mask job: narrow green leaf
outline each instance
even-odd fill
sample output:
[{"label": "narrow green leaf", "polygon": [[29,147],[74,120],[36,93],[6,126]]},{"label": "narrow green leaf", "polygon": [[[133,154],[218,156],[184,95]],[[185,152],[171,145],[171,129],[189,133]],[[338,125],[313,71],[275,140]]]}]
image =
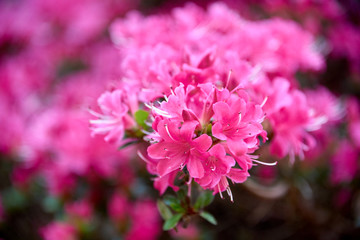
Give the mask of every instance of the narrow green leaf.
[{"label": "narrow green leaf", "polygon": [[181,202],[180,199],[174,196],[168,195],[166,196],[165,196],[163,200],[165,204],[169,206],[172,209],[177,212],[183,212],[186,210],[181,206]]},{"label": "narrow green leaf", "polygon": [[149,112],[139,109],[141,110],[136,111],[134,115],[135,119],[135,120],[139,126],[143,126],[141,127],[146,128],[146,126],[145,122],[149,115]]},{"label": "narrow green leaf", "polygon": [[197,199],[194,205],[194,208],[197,210],[201,209],[207,206],[213,201],[214,197],[214,196],[211,191],[206,191],[202,193],[201,194]]},{"label": "narrow green leaf", "polygon": [[200,216],[209,222],[214,225],[217,225],[217,222],[213,215],[212,215],[209,213],[204,211],[200,213]]},{"label": "narrow green leaf", "polygon": [[160,214],[164,220],[168,220],[168,219],[172,218],[173,215],[170,209],[166,206],[164,202],[160,200],[157,201],[157,206],[160,213]]},{"label": "narrow green leaf", "polygon": [[121,150],[129,146],[140,142],[137,140],[135,141],[133,141],[127,142],[119,147],[118,146],[118,150]]},{"label": "narrow green leaf", "polygon": [[175,227],[176,227],[177,223],[179,222],[183,215],[183,213],[180,213],[173,215],[171,218],[166,220],[163,226],[163,230],[166,231],[171,229]]}]

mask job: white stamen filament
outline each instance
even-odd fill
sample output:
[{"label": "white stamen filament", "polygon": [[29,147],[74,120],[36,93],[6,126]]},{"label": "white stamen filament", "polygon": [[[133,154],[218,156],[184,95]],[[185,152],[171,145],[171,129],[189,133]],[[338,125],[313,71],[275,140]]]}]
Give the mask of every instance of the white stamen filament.
[{"label": "white stamen filament", "polygon": [[233,198],[232,192],[230,188],[231,187],[226,187],[228,188],[226,189],[232,203],[233,201],[234,203]]},{"label": "white stamen filament", "polygon": [[172,95],[176,95],[175,94],[172,87],[171,85],[170,90],[172,94]]},{"label": "white stamen filament", "polygon": [[232,72],[232,71],[230,68],[228,75],[226,83],[225,88],[227,88],[230,81],[231,76]]},{"label": "white stamen filament", "polygon": [[164,98],[167,103],[168,101],[168,99],[166,95],[164,95]]},{"label": "white stamen filament", "polygon": [[153,106],[154,105],[150,105],[146,103],[144,105],[149,108],[151,109],[156,113],[162,116],[169,118],[171,118],[171,115],[167,112]]},{"label": "white stamen filament", "polygon": [[240,111],[239,113],[239,117],[237,125],[241,122],[242,117],[242,113]]},{"label": "white stamen filament", "polygon": [[152,134],[152,133],[143,129],[141,129],[141,132],[148,135]]},{"label": "white stamen filament", "polygon": [[276,161],[272,163],[268,163],[253,159],[252,160],[252,161],[263,165],[269,166],[273,166],[277,165],[277,161]]},{"label": "white stamen filament", "polygon": [[147,163],[151,163],[148,159],[144,157],[140,151],[138,149],[137,154],[141,159]]},{"label": "white stamen filament", "polygon": [[167,124],[164,125],[164,126],[171,140],[172,139],[174,141],[176,141],[172,136],[169,131]]},{"label": "white stamen filament", "polygon": [[89,120],[90,123],[95,125],[102,124],[114,124],[119,122],[119,119],[92,119],[94,120]]},{"label": "white stamen filament", "polygon": [[88,111],[88,112],[94,116],[98,117],[99,118],[105,117],[103,115],[96,112],[89,108]]},{"label": "white stamen filament", "polygon": [[268,96],[266,96],[260,106],[263,107],[267,101],[268,100]]},{"label": "white stamen filament", "polygon": [[220,186],[218,183],[217,187],[218,185],[219,196],[220,194],[221,199],[225,199],[224,198],[221,191]]}]

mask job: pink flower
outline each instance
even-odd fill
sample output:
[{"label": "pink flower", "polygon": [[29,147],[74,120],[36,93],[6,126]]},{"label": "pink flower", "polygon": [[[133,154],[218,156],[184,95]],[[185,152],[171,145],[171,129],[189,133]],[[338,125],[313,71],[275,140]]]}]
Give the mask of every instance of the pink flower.
[{"label": "pink flower", "polygon": [[226,176],[230,171],[231,167],[235,166],[235,160],[231,157],[226,155],[224,147],[219,144],[215,144],[208,152],[208,154],[204,161],[204,166],[205,172],[204,176],[195,180],[204,188],[213,189],[218,185],[222,176]]},{"label": "pink flower", "polygon": [[107,134],[105,137],[105,141],[112,142],[116,142],[119,144],[122,140],[126,129],[133,125],[133,121],[128,114],[129,109],[127,105],[123,101],[124,96],[122,90],[114,90],[116,91],[103,93],[98,100],[98,104],[103,114],[101,114],[91,111],[91,113],[99,118],[95,120],[90,120],[91,128],[93,134]]},{"label": "pink flower", "polygon": [[119,193],[115,193],[111,198],[108,204],[108,213],[112,220],[116,222],[123,221],[126,219],[129,209],[129,204],[127,199],[126,198],[126,197]]},{"label": "pink flower", "polygon": [[215,123],[212,128],[212,132],[215,137],[221,140],[226,140],[226,141],[231,153],[236,156],[242,155],[248,152],[248,149],[256,149],[259,143],[257,139],[258,135],[266,136],[266,133],[263,129],[261,123],[263,120],[264,116],[260,105],[256,105],[246,101],[248,100],[240,97],[226,102],[218,102],[213,105]]},{"label": "pink flower", "polygon": [[205,134],[200,135],[198,138],[193,139],[194,135],[194,131],[198,123],[194,121],[185,122],[182,124],[165,119],[160,121],[155,128],[162,139],[161,141],[152,145],[148,149],[148,155],[152,158],[160,160],[157,166],[158,175],[163,176],[177,169],[182,169],[186,164],[191,177],[198,178],[204,176],[204,169],[201,163],[202,153],[206,151],[211,146],[212,142],[211,138]]},{"label": "pink flower", "polygon": [[139,201],[135,203],[132,207],[130,214],[131,218],[131,227],[129,231],[126,235],[125,239],[128,240],[146,239],[153,240],[158,239],[160,232],[161,226],[160,222],[160,218],[155,202],[148,200],[142,200],[144,201]]},{"label": "pink flower", "polygon": [[355,177],[359,170],[358,159],[359,155],[359,151],[351,145],[348,141],[345,140],[340,143],[340,145],[335,154],[332,158],[331,161],[332,172],[331,173],[331,183],[338,184],[344,182],[349,182]]},{"label": "pink flower", "polygon": [[56,240],[60,239],[67,240],[75,240],[77,239],[76,232],[75,228],[69,224],[65,222],[54,222],[41,229],[41,235],[43,236],[44,240]]},{"label": "pink flower", "polygon": [[84,199],[84,200],[79,201],[71,203],[66,205],[65,208],[66,213],[77,218],[87,220],[91,218],[93,210],[91,205],[89,201]]},{"label": "pink flower", "polygon": [[274,139],[271,141],[270,152],[281,158],[290,153],[290,161],[295,161],[295,155],[299,155],[303,160],[304,152],[314,147],[316,143],[314,137],[308,132],[319,129],[324,122],[322,121],[316,121],[312,115],[308,105],[307,104],[305,95],[302,92],[295,90],[292,94],[291,104],[282,108],[277,112],[272,114],[269,118],[274,132]]}]

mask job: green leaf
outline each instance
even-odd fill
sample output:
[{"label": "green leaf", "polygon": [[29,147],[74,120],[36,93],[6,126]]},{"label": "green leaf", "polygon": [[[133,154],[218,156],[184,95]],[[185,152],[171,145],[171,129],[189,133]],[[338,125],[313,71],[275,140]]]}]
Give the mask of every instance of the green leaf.
[{"label": "green leaf", "polygon": [[15,188],[11,188],[6,190],[2,193],[2,202],[6,209],[14,210],[21,209],[25,207],[27,203],[27,201],[26,197],[24,193]]},{"label": "green leaf", "polygon": [[181,202],[179,198],[178,198],[174,196],[169,195],[165,196],[163,200],[165,204],[169,206],[172,209],[177,212],[185,212],[185,209],[181,206]]},{"label": "green leaf", "polygon": [[164,202],[160,200],[157,201],[157,206],[160,213],[160,214],[164,220],[167,220],[173,217],[173,215],[170,209],[166,206]]},{"label": "green leaf", "polygon": [[213,215],[212,215],[209,213],[204,211],[200,213],[200,216],[209,222],[214,225],[217,225],[217,222]]},{"label": "green leaf", "polygon": [[135,119],[135,120],[139,126],[143,126],[141,127],[145,128],[147,127],[145,123],[145,122],[149,115],[149,112],[139,109],[141,110],[136,111],[134,115]]},{"label": "green leaf", "polygon": [[44,209],[48,212],[54,213],[61,208],[61,203],[59,199],[55,197],[49,196],[47,196],[47,197],[43,199],[43,205]]},{"label": "green leaf", "polygon": [[205,191],[198,197],[194,205],[194,208],[197,210],[201,209],[207,206],[213,201],[214,197],[214,196],[211,191]]},{"label": "green leaf", "polygon": [[180,213],[176,214],[169,219],[166,220],[163,226],[163,230],[166,231],[171,229],[175,227],[176,227],[177,223],[179,222],[183,215],[183,213]]},{"label": "green leaf", "polygon": [[119,147],[118,146],[118,150],[121,150],[129,146],[140,142],[137,140],[133,141],[127,142]]},{"label": "green leaf", "polygon": [[182,186],[177,192],[178,199],[181,201],[185,200],[186,198],[187,193],[186,192],[186,188],[185,190]]}]

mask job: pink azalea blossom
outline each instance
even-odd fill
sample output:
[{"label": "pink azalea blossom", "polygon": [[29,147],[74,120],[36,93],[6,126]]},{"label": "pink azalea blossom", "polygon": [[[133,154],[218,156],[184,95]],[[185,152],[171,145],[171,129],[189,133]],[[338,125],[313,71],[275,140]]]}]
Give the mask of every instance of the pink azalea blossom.
[{"label": "pink azalea blossom", "polygon": [[167,120],[161,120],[156,127],[158,133],[162,139],[161,141],[152,145],[148,149],[148,153],[151,158],[160,159],[160,160],[157,166],[157,170],[160,176],[165,175],[177,169],[181,169],[186,165],[191,176],[196,178],[204,176],[204,170],[201,163],[202,153],[206,151],[211,146],[212,142],[211,138],[208,135],[204,134],[194,139],[194,131],[198,123],[194,121],[184,122],[182,125],[178,123]]},{"label": "pink azalea blossom", "polygon": [[91,113],[100,119],[90,120],[93,135],[94,134],[107,134],[105,137],[105,141],[111,142],[115,142],[120,143],[125,133],[125,129],[129,128],[134,124],[132,119],[128,114],[129,109],[127,105],[123,101],[124,96],[122,90],[116,90],[112,92],[106,92],[98,99],[98,103],[101,110],[102,114],[91,111]]}]

